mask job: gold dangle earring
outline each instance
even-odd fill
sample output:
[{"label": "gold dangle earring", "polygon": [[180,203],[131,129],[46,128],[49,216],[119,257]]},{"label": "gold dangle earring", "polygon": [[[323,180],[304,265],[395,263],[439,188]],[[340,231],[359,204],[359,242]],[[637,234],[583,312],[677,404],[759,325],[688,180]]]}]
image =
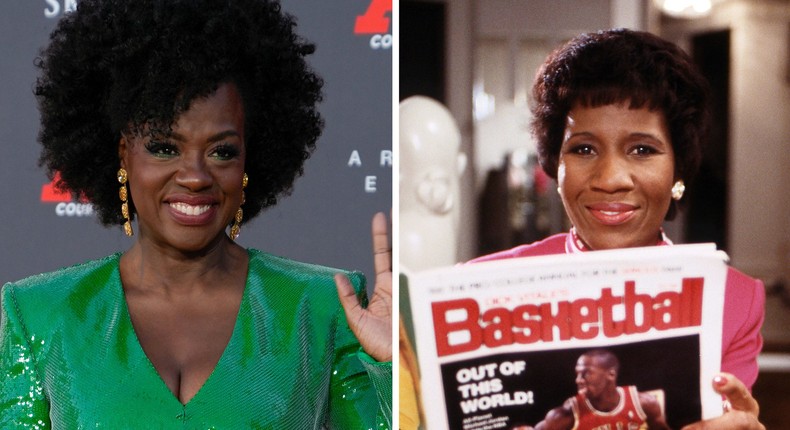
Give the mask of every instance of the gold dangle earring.
[{"label": "gold dangle earring", "polygon": [[679,181],[675,182],[671,190],[671,194],[672,198],[676,201],[678,201],[682,198],[685,191],[685,185],[683,180],[677,180]]},{"label": "gold dangle earring", "polygon": [[248,176],[245,172],[242,179],[242,197],[240,206],[236,212],[233,225],[231,227],[230,235],[232,240],[236,240],[240,233],[240,225],[243,218],[243,211],[241,207],[245,202],[246,198],[245,194],[243,190],[247,187],[249,179],[248,180]]},{"label": "gold dangle earring", "polygon": [[120,168],[117,173],[117,180],[121,185],[119,191],[119,196],[122,203],[121,207],[122,215],[125,220],[123,227],[125,234],[129,237],[133,236],[133,231],[130,216],[128,202],[128,190],[126,184],[128,179],[126,170],[124,168]]}]

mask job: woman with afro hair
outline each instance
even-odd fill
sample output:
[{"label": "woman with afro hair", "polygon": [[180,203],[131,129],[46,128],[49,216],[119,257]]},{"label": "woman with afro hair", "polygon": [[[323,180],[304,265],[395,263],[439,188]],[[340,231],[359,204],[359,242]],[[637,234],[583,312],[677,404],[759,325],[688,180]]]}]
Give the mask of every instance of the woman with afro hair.
[{"label": "woman with afro hair", "polygon": [[241,226],[290,190],[321,133],[322,120],[316,109],[323,83],[304,60],[315,48],[295,34],[295,21],[273,0],[80,0],[77,10],[61,20],[37,62],[41,74],[35,87],[41,114],[41,164],[59,180],[58,186],[90,201],[104,225],[119,225],[136,240],[127,251],[50,273],[35,276],[3,286],[0,331],[0,428],[273,428],[281,429],[389,427],[391,411],[391,271],[385,216],[377,214],[372,221],[376,282],[371,301],[365,299],[363,275],[296,262],[235,244]]}]

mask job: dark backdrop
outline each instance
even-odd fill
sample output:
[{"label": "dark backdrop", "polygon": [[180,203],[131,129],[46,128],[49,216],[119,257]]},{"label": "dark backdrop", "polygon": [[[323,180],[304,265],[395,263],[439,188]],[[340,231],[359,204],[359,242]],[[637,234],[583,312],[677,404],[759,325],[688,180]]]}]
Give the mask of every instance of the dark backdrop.
[{"label": "dark backdrop", "polygon": [[[372,274],[369,222],[374,211],[389,211],[392,203],[390,166],[392,101],[391,0],[349,0],[326,2],[299,0],[282,0],[283,8],[298,18],[298,32],[317,45],[317,51],[308,61],[325,80],[325,97],[320,109],[326,121],[325,131],[312,158],[306,164],[305,175],[296,181],[294,193],[244,227],[239,240],[240,244],[307,262],[359,270]],[[120,228],[104,228],[77,201],[42,201],[42,190],[49,182],[43,170],[37,166],[39,147],[37,141],[38,115],[32,89],[35,78],[34,58],[59,18],[78,2],[74,0],[29,0],[4,4],[0,17],[0,142],[3,152],[0,162],[0,283],[96,258],[129,248],[132,239],[125,237]],[[378,25],[355,27],[358,17],[367,14]],[[348,163],[355,151],[360,162]]]}]

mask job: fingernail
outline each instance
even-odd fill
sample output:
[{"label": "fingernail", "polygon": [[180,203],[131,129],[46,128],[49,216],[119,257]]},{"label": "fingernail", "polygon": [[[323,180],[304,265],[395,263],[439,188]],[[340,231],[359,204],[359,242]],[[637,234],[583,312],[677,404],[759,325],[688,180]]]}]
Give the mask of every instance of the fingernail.
[{"label": "fingernail", "polygon": [[716,385],[721,386],[726,385],[728,381],[728,380],[725,376],[719,375],[718,375],[714,377],[713,381]]}]

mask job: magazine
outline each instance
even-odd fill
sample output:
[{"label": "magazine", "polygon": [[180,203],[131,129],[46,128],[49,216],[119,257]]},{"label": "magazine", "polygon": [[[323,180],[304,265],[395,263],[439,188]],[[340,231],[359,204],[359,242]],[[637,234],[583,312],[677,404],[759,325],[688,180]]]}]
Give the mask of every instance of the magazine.
[{"label": "magazine", "polygon": [[[577,415],[590,408],[599,416],[618,413],[636,415],[645,414],[646,405],[657,405],[662,418],[671,429],[722,414],[722,400],[710,387],[710,382],[721,364],[722,315],[728,256],[709,244],[637,248],[521,258],[462,265],[401,275],[409,305],[405,312],[418,362],[425,429],[473,430],[530,428],[545,419],[549,412],[563,407]],[[591,356],[612,358],[619,363],[614,375],[622,403],[613,411],[601,413],[593,408],[596,384],[583,378]]]}]

